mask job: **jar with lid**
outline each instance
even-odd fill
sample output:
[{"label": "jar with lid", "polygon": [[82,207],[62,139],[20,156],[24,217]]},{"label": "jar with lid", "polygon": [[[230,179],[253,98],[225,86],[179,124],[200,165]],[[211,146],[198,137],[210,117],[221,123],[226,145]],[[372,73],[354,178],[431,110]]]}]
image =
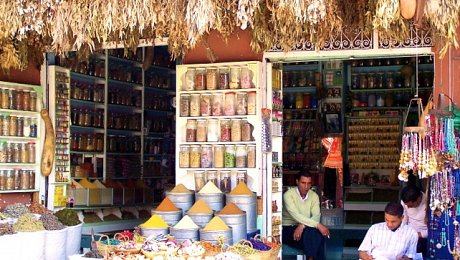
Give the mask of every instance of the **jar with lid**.
[{"label": "jar with lid", "polygon": [[204,68],[197,68],[195,72],[195,80],[194,84],[195,90],[205,90],[207,84],[206,81],[206,69]]},{"label": "jar with lid", "polygon": [[14,161],[14,150],[13,143],[7,143],[6,146],[6,151],[7,149],[6,156],[6,162],[9,163],[13,163]]},{"label": "jar with lid", "polygon": [[194,142],[196,141],[197,129],[197,121],[192,119],[188,119],[186,125],[186,142]]},{"label": "jar with lid", "polygon": [[20,152],[20,158],[21,156],[20,162],[23,163],[28,163],[29,161],[29,151],[27,149],[27,144],[25,143],[19,143],[18,146],[18,148]]},{"label": "jar with lid", "polygon": [[254,145],[248,145],[247,148],[247,167],[250,168],[255,168],[256,166],[256,146]]},{"label": "jar with lid", "polygon": [[200,94],[191,94],[190,103],[190,116],[200,116]]},{"label": "jar with lid", "polygon": [[21,186],[21,170],[17,168],[15,168],[14,170],[13,168],[14,180],[14,190],[19,190]]},{"label": "jar with lid", "polygon": [[32,118],[31,121],[30,127],[31,133],[30,137],[37,137],[38,128],[37,124],[37,120],[36,118]]},{"label": "jar with lid", "polygon": [[222,67],[218,69],[219,75],[219,81],[218,88],[221,89],[228,89],[229,87],[230,74],[229,67]]},{"label": "jar with lid", "polygon": [[2,122],[1,135],[6,136],[10,135],[9,134],[10,122],[10,116],[8,115],[2,115],[3,119]]},{"label": "jar with lid", "polygon": [[297,87],[299,75],[299,71],[292,71],[291,74],[290,87]]},{"label": "jar with lid", "polygon": [[14,170],[7,170],[6,173],[6,190],[14,190],[15,186]]},{"label": "jar with lid", "polygon": [[219,141],[219,123],[218,119],[208,119],[207,126],[207,141],[210,142],[215,142]]},{"label": "jar with lid", "polygon": [[241,125],[241,141],[246,141],[244,142],[251,141],[252,141],[252,127],[250,123],[246,120],[242,120]]},{"label": "jar with lid", "polygon": [[240,142],[241,140],[241,119],[233,119],[231,125],[231,141],[234,142]]},{"label": "jar with lid", "polygon": [[181,145],[179,148],[179,167],[182,168],[189,168],[190,166],[190,147],[187,145]]},{"label": "jar with lid", "polygon": [[394,83],[393,72],[387,72],[386,77],[386,87],[389,88],[393,88],[395,87]]},{"label": "jar with lid", "polygon": [[213,155],[212,146],[210,145],[203,145],[201,148],[201,167],[204,168],[211,168],[213,164]]},{"label": "jar with lid", "polygon": [[190,116],[190,95],[186,94],[180,96],[180,116],[182,117],[186,117]]},{"label": "jar with lid", "polygon": [[224,163],[224,167],[227,168],[234,168],[235,166],[236,153],[234,145],[227,145],[225,146]]},{"label": "jar with lid", "polygon": [[303,94],[299,92],[295,94],[295,107],[296,109],[300,109],[304,108],[303,99]]},{"label": "jar with lid", "polygon": [[212,95],[212,107],[211,105],[212,115],[215,116],[221,116],[222,114],[223,98],[223,94],[221,93],[216,93]]},{"label": "jar with lid", "polygon": [[29,111],[31,110],[30,101],[31,97],[30,96],[30,91],[28,90],[24,90],[23,93],[23,110]]},{"label": "jar with lid", "polygon": [[236,93],[236,114],[239,115],[246,115],[247,113],[247,93],[243,92],[240,92]]},{"label": "jar with lid", "polygon": [[221,171],[220,174],[220,187],[221,191],[225,193],[229,193],[231,190],[231,178],[230,171]]},{"label": "jar with lid", "polygon": [[98,152],[102,152],[104,149],[104,138],[103,134],[97,134],[96,139],[96,151]]},{"label": "jar with lid", "polygon": [[29,161],[29,163],[35,163],[36,159],[35,161],[36,155],[36,151],[35,142],[28,142],[26,146],[29,156],[28,155]]},{"label": "jar with lid", "polygon": [[5,170],[0,170],[0,190],[6,190],[7,176],[7,171]]},{"label": "jar with lid", "polygon": [[31,189],[31,190],[35,189],[35,171],[31,170],[30,172],[29,170],[29,189]]},{"label": "jar with lid", "polygon": [[190,149],[190,167],[193,168],[199,168],[201,164],[201,149],[199,145],[192,145]]},{"label": "jar with lid", "polygon": [[240,77],[240,86],[242,89],[246,89],[253,88],[252,75],[252,71],[246,66],[241,68]]},{"label": "jar with lid", "polygon": [[12,115],[8,118],[10,119],[9,126],[10,127],[9,130],[9,136],[16,136],[17,134],[17,117]]},{"label": "jar with lid", "polygon": [[23,135],[26,137],[30,137],[30,123],[31,119],[27,117],[25,117],[24,120],[23,131]]},{"label": "jar with lid", "polygon": [[1,108],[4,109],[8,109],[9,105],[9,94],[10,90],[8,89],[3,88],[2,90],[1,88]]},{"label": "jar with lid", "polygon": [[5,141],[0,141],[0,163],[6,163],[7,161],[7,142]]},{"label": "jar with lid", "polygon": [[360,89],[364,89],[368,88],[368,84],[367,75],[365,73],[361,73],[360,76],[359,80],[360,84]]},{"label": "jar with lid", "polygon": [[377,97],[377,99],[376,103],[378,107],[382,107],[385,106],[385,100],[383,95],[379,94]]},{"label": "jar with lid", "polygon": [[245,145],[236,145],[236,159],[235,166],[238,168],[243,168],[247,167],[247,150]]},{"label": "jar with lid", "polygon": [[239,89],[240,87],[240,76],[241,68],[238,66],[234,66],[230,67],[230,77],[229,88],[232,89]]},{"label": "jar with lid", "polygon": [[30,175],[29,171],[25,170],[22,170],[20,177],[21,178],[20,183],[20,188],[21,190],[25,190],[29,189]]},{"label": "jar with lid", "polygon": [[22,137],[24,136],[24,117],[17,117],[17,136]]},{"label": "jar with lid", "polygon": [[367,102],[368,107],[375,107],[376,105],[376,97],[375,93],[369,93],[367,99],[368,99]]},{"label": "jar with lid", "polygon": [[225,98],[224,113],[226,116],[230,116],[235,115],[235,108],[236,104],[235,97],[235,93],[233,92],[229,92],[225,93]]},{"label": "jar with lid", "polygon": [[200,104],[200,108],[201,116],[210,116],[211,114],[211,94],[203,94],[201,95]]},{"label": "jar with lid", "polygon": [[196,131],[196,141],[199,142],[206,142],[207,140],[207,120],[203,119],[200,119],[195,122],[197,122]]},{"label": "jar with lid", "polygon": [[12,156],[13,160],[12,163],[20,163],[21,158],[19,157],[21,157],[19,148],[19,144],[17,143],[10,143],[11,147],[12,147],[13,157]]},{"label": "jar with lid", "polygon": [[311,102],[312,100],[311,94],[309,93],[304,93],[303,96],[303,106],[306,108],[311,108],[312,106]]},{"label": "jar with lid", "polygon": [[214,161],[213,159],[214,167],[217,168],[223,168],[224,166],[224,150],[225,150],[223,145],[215,145],[214,148]]},{"label": "jar with lid", "polygon": [[17,97],[15,109],[18,110],[24,110],[24,92],[21,90],[17,90],[16,93],[16,99]]},{"label": "jar with lid", "polygon": [[247,114],[250,115],[255,115],[256,113],[256,104],[257,96],[255,91],[252,91],[247,93],[248,97],[247,98]]},{"label": "jar with lid", "polygon": [[402,86],[402,81],[401,72],[397,71],[399,72],[395,72],[394,75],[394,82],[395,88],[401,88]]},{"label": "jar with lid", "polygon": [[207,182],[212,182],[216,187],[220,188],[219,177],[219,172],[214,170],[210,171],[207,171],[206,176]]},{"label": "jar with lid", "polygon": [[374,73],[370,73],[367,75],[368,87],[369,88],[375,88],[376,86],[375,76]]},{"label": "jar with lid", "polygon": [[352,89],[358,89],[359,85],[359,74],[357,73],[352,73],[351,77],[352,81]]},{"label": "jar with lid", "polygon": [[307,76],[308,78],[306,71],[301,71],[298,75],[298,81],[297,86],[300,87],[305,87],[307,84]]},{"label": "jar with lid", "polygon": [[31,91],[30,94],[31,100],[30,98],[30,103],[31,111],[37,111],[37,93],[35,91]]},{"label": "jar with lid", "polygon": [[217,68],[215,67],[208,67],[206,71],[206,89],[209,90],[215,90],[217,87]]},{"label": "jar with lid", "polygon": [[241,182],[245,182],[243,183],[247,184],[247,172],[242,170],[241,171],[237,171],[236,178],[237,185]]},{"label": "jar with lid", "polygon": [[220,141],[223,142],[229,142],[231,139],[231,124],[229,119],[222,119],[220,122]]},{"label": "jar with lid", "polygon": [[8,99],[9,103],[8,101],[8,109],[15,109],[16,105],[16,101],[17,101],[16,97],[17,91],[14,89],[10,89]]},{"label": "jar with lid", "polygon": [[203,187],[206,184],[205,173],[204,171],[194,171],[195,188],[195,192],[199,192]]},{"label": "jar with lid", "polygon": [[394,98],[393,93],[387,93],[385,97],[385,106],[390,107],[394,105]]}]

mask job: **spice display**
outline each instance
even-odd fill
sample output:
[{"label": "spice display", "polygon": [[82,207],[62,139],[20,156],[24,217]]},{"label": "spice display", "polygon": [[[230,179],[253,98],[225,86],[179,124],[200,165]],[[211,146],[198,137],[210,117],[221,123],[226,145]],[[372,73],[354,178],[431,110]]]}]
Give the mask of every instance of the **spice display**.
[{"label": "spice display", "polygon": [[200,199],[198,200],[197,200],[187,212],[187,214],[191,214],[190,213],[194,214],[198,213],[211,214],[213,213],[212,209],[210,208],[204,200]]},{"label": "spice display", "polygon": [[235,113],[236,107],[235,109],[236,104],[235,97],[235,93],[233,92],[228,92],[226,93],[225,94],[224,113],[224,115],[229,116],[235,115]]},{"label": "spice display", "polygon": [[200,146],[196,145],[192,145],[191,147],[190,154],[190,167],[193,168],[199,168],[201,164],[201,151]]},{"label": "spice display", "polygon": [[222,145],[215,145],[214,148],[214,157],[213,159],[214,163],[214,167],[217,168],[223,168],[224,166],[224,146]]},{"label": "spice display", "polygon": [[246,146],[244,145],[236,145],[236,152],[235,167],[239,168],[243,168],[247,167],[247,153]]},{"label": "spice display", "polygon": [[24,214],[29,213],[29,210],[25,204],[21,203],[13,203],[15,204],[10,204],[5,207],[3,211],[6,214],[12,217],[13,218],[17,218]]},{"label": "spice display", "polygon": [[182,184],[179,184],[177,185],[169,192],[174,193],[190,193],[192,192],[188,189]]},{"label": "spice display", "polygon": [[200,104],[200,110],[201,116],[210,116],[211,114],[211,94],[203,94],[201,95]]},{"label": "spice display", "polygon": [[213,184],[217,187],[219,187],[220,183],[219,182],[219,175],[218,171],[207,171],[207,181],[210,182],[215,183]]},{"label": "spice display", "polygon": [[201,194],[211,194],[222,193],[220,189],[212,182],[208,181],[204,187],[198,192]]},{"label": "spice display", "polygon": [[200,116],[200,102],[201,102],[200,98],[200,94],[191,94],[190,97],[190,116]]},{"label": "spice display", "polygon": [[196,141],[199,142],[206,142],[207,138],[207,120],[200,119],[195,122],[197,122],[196,131]]},{"label": "spice display", "polygon": [[198,229],[199,227],[199,226],[195,224],[193,220],[187,215],[186,215],[173,227],[176,229]]},{"label": "spice display", "polygon": [[206,74],[206,89],[209,90],[215,90],[217,87],[217,69],[213,67],[211,67],[207,69]]},{"label": "spice display", "polygon": [[45,229],[42,222],[36,219],[35,216],[29,213],[24,213],[26,214],[20,215],[18,220],[13,226],[14,231],[17,232],[32,232],[36,231],[45,230]]},{"label": "spice display", "polygon": [[232,145],[227,145],[225,146],[224,163],[224,167],[227,168],[231,168],[235,167],[235,147]]},{"label": "spice display", "polygon": [[219,120],[217,119],[208,119],[207,130],[207,141],[210,142],[217,142],[219,139]]},{"label": "spice display", "polygon": [[234,119],[232,120],[231,131],[231,141],[234,142],[240,142],[241,140],[241,119]]},{"label": "spice display", "polygon": [[44,228],[47,230],[61,230],[65,228],[65,226],[60,222],[56,216],[49,212],[50,213],[43,213],[45,214],[41,215],[40,220],[43,224]]},{"label": "spice display", "polygon": [[247,172],[245,171],[237,171],[236,179],[237,183],[237,186],[240,182],[244,182],[243,183],[247,184],[248,177],[247,176]]},{"label": "spice display", "polygon": [[244,182],[239,182],[237,185],[229,194],[234,195],[252,195],[253,193],[248,187],[246,183]]},{"label": "spice display", "polygon": [[223,142],[229,142],[231,137],[231,127],[230,120],[226,119],[222,119],[220,122],[220,141]]},{"label": "spice display", "polygon": [[239,89],[240,87],[240,72],[241,68],[236,66],[232,66],[231,68],[230,66],[230,77],[229,88],[232,89]]},{"label": "spice display", "polygon": [[195,171],[194,174],[195,187],[195,191],[200,191],[203,187],[205,184],[205,172],[203,171]]},{"label": "spice display", "polygon": [[223,98],[223,94],[221,93],[216,93],[212,95],[212,102],[211,111],[213,116],[221,116],[222,114]]},{"label": "spice display", "polygon": [[32,202],[31,205],[28,206],[30,213],[40,214],[40,215],[51,211],[47,209],[44,205],[41,204],[36,202]]},{"label": "spice display", "polygon": [[218,88],[221,89],[228,89],[229,87],[230,74],[229,69],[228,67],[223,67],[219,68],[219,83]]},{"label": "spice display", "polygon": [[63,224],[67,226],[73,226],[77,225],[81,223],[78,217],[78,215],[76,211],[74,210],[65,208],[54,213],[55,216],[58,217],[59,221]]},{"label": "spice display", "polygon": [[210,145],[203,145],[201,148],[201,167],[204,168],[210,168],[212,167],[213,159],[213,155],[212,146]]},{"label": "spice display", "polygon": [[179,167],[183,168],[187,168],[190,167],[190,147],[185,145],[181,145],[179,149]]},{"label": "spice display", "polygon": [[219,216],[216,216],[211,219],[211,221],[202,229],[205,231],[229,230],[229,228],[225,223]]},{"label": "spice display", "polygon": [[8,224],[6,224],[2,223],[1,225],[0,223],[0,236],[12,234],[15,234],[15,232],[12,225]]},{"label": "spice display", "polygon": [[253,91],[246,93],[248,94],[247,101],[247,114],[250,115],[255,115],[256,113],[256,101],[257,97],[256,96],[256,92],[254,91]]},{"label": "spice display", "polygon": [[102,222],[102,220],[97,214],[90,212],[84,212],[83,215],[84,216],[83,221],[85,223],[95,223]]},{"label": "spice display", "polygon": [[248,145],[247,148],[247,167],[250,168],[255,168],[256,166],[256,149],[255,145]]},{"label": "spice display", "polygon": [[241,214],[245,213],[234,203],[232,202],[228,202],[225,207],[221,209],[218,213],[219,214],[228,215]]},{"label": "spice display", "polygon": [[190,116],[190,95],[181,95],[180,98],[180,115],[181,117],[185,117]]},{"label": "spice display", "polygon": [[227,193],[231,191],[231,178],[230,171],[221,171],[220,186],[221,191],[225,193]]},{"label": "spice display", "polygon": [[188,119],[186,125],[186,141],[189,142],[194,142],[196,141],[197,129],[197,122],[196,120]]},{"label": "spice display", "polygon": [[185,84],[184,84],[182,89],[185,91],[193,91],[195,88],[195,69],[191,68],[188,68],[186,73],[185,76]]}]

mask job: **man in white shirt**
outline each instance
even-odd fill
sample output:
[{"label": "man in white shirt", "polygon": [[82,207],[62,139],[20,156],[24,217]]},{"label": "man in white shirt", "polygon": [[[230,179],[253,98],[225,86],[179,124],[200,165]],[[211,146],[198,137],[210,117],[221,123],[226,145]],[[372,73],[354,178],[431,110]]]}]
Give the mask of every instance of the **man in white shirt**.
[{"label": "man in white shirt", "polygon": [[404,213],[403,223],[408,225],[414,228],[418,232],[418,237],[417,252],[421,252],[426,257],[426,252],[428,231],[426,219],[426,196],[417,186],[409,185],[402,189],[401,194],[401,204],[404,209]]},{"label": "man in white shirt", "polygon": [[416,255],[416,249],[418,236],[416,231],[411,227],[402,223],[404,210],[401,204],[396,202],[391,202],[386,205],[384,214],[385,218],[385,222],[372,225],[366,234],[366,235],[358,250],[360,259],[365,260],[390,260],[413,259]]}]

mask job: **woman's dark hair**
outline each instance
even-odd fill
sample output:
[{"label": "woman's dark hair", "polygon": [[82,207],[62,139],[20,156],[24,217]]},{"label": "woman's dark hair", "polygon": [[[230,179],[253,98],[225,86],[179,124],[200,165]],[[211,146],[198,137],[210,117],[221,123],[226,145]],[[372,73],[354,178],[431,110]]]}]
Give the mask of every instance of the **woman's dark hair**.
[{"label": "woman's dark hair", "polygon": [[421,190],[417,187],[412,185],[409,185],[402,189],[401,194],[401,199],[404,203],[413,202],[417,201],[417,200],[422,194]]},{"label": "woman's dark hair", "polygon": [[302,171],[298,172],[296,176],[296,180],[300,180],[301,177],[305,177],[312,178],[312,174],[308,171]]},{"label": "woman's dark hair", "polygon": [[402,216],[404,211],[403,207],[400,203],[396,202],[390,202],[386,205],[385,209],[385,213],[389,214],[389,215],[401,217]]}]

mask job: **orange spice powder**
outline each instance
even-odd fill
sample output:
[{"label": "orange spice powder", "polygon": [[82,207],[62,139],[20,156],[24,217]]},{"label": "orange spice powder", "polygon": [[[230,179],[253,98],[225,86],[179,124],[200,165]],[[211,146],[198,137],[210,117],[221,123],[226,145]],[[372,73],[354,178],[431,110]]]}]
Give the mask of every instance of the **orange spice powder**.
[{"label": "orange spice powder", "polygon": [[168,212],[175,211],[179,211],[179,207],[178,209],[170,199],[166,197],[159,205],[156,209],[156,211]]},{"label": "orange spice powder", "polygon": [[234,195],[252,195],[253,193],[244,182],[240,182],[229,194]]},{"label": "orange spice powder", "polygon": [[227,205],[218,212],[220,214],[231,215],[236,214],[240,214],[244,213],[235,203],[231,202],[230,201]]},{"label": "orange spice powder", "polygon": [[187,212],[188,213],[199,213],[212,214],[213,212],[212,210],[207,204],[204,200],[200,199],[199,198]]}]

